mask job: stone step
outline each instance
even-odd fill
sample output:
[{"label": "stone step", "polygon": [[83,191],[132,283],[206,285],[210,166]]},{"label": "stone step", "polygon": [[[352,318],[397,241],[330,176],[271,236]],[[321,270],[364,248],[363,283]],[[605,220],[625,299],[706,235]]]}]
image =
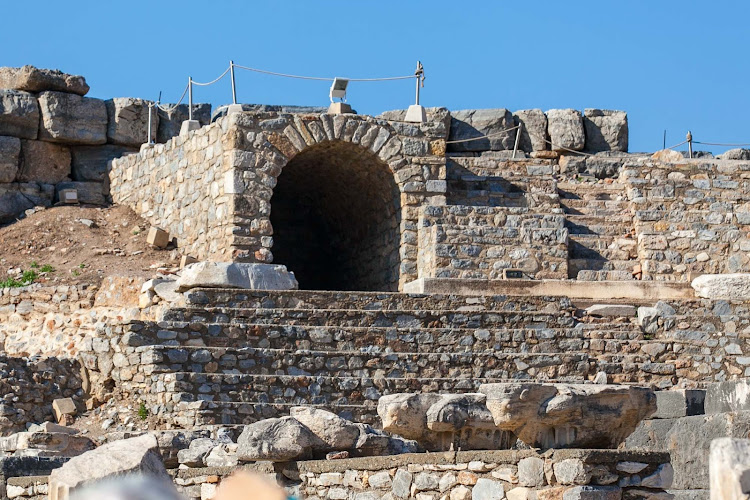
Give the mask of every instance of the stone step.
[{"label": "stone step", "polygon": [[527,323],[524,327],[515,324],[513,328],[494,329],[474,328],[414,328],[315,326],[296,326],[269,324],[251,324],[163,322],[156,323],[142,322],[129,324],[129,342],[134,345],[196,346],[243,348],[247,347],[343,350],[351,350],[364,348],[379,351],[385,346],[396,352],[433,352],[478,351],[496,348],[500,345],[509,344],[514,350],[521,350],[522,346],[550,342],[562,343],[577,340],[606,339],[635,340],[643,338],[643,334],[633,318],[588,318],[586,322],[576,321],[565,327],[551,328],[544,322]]},{"label": "stone step", "polygon": [[628,260],[619,260],[580,258],[575,259],[569,259],[568,263],[569,267],[569,272],[573,275],[577,275],[579,271],[585,270],[604,271],[625,271],[632,272],[634,266],[638,265],[640,261],[627,259]]},{"label": "stone step", "polygon": [[635,279],[630,271],[606,270],[582,270],[578,272],[576,279],[582,281],[630,281]]},{"label": "stone step", "polygon": [[601,259],[628,260],[637,259],[637,243],[635,239],[629,238],[623,238],[612,236],[588,235],[574,234],[576,235],[569,235],[569,256],[574,259],[580,258],[585,259]]},{"label": "stone step", "polygon": [[588,234],[597,235],[619,237],[632,233],[633,227],[631,224],[622,222],[620,223],[616,222],[612,223],[603,219],[599,222],[591,222],[583,223],[579,221],[567,219],[564,226],[568,229],[570,235]]}]

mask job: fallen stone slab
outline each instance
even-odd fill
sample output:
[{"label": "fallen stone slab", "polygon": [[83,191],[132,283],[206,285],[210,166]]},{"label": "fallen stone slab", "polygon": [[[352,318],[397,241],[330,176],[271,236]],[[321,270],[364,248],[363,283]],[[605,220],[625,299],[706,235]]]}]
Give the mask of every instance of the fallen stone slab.
[{"label": "fallen stone slab", "polygon": [[[451,152],[471,152],[508,150],[513,148],[516,134],[515,130],[503,132],[515,126],[512,114],[505,108],[492,109],[462,110],[451,112],[450,130],[448,140],[461,142],[447,144],[447,150]],[[481,138],[488,135],[493,137]],[[469,141],[465,139],[474,139]]]},{"label": "fallen stone slab", "polygon": [[[136,98],[114,98],[105,101],[108,118],[107,138],[109,143],[128,146],[138,146],[149,142],[148,134],[149,116],[149,101]],[[156,106],[151,109],[151,137],[155,139],[157,134],[159,119]]]},{"label": "fallen stone slab", "polygon": [[265,419],[246,426],[239,437],[237,454],[238,460],[242,462],[264,460],[276,462],[285,462],[310,456],[313,447],[321,445],[318,437],[313,434],[311,430],[289,415],[288,417]]},{"label": "fallen stone slab", "polygon": [[709,471],[711,500],[746,500],[750,491],[750,439],[717,438],[710,445]]},{"label": "fallen stone slab", "polygon": [[511,432],[529,446],[544,448],[615,448],[635,429],[639,422],[656,411],[656,398],[653,390],[641,387],[612,385],[521,383],[482,384],[478,390],[487,396],[487,406],[493,416],[495,424],[501,429]]},{"label": "fallen stone slab", "polygon": [[584,110],[583,121],[586,135],[585,144],[585,150],[591,152],[615,151],[628,152],[628,124],[627,115],[625,111],[593,109],[588,108]]},{"label": "fallen stone slab", "polygon": [[107,180],[109,169],[108,164],[112,159],[119,158],[128,154],[138,153],[138,149],[125,146],[109,144],[94,146],[78,146],[71,148],[72,156],[72,180],[79,181],[103,182]]},{"label": "fallen stone slab", "polygon": [[19,160],[21,148],[21,140],[15,137],[0,136],[0,183],[10,183],[15,180],[19,169]]},{"label": "fallen stone slab", "polygon": [[565,149],[576,151],[582,151],[585,146],[585,134],[582,115],[579,111],[572,109],[552,109],[547,112],[548,128],[547,130],[550,142],[554,143],[549,147],[554,151],[565,151]]},{"label": "fallen stone slab", "polygon": [[70,144],[103,144],[107,142],[107,111],[104,101],[98,99],[82,97],[77,95],[58,92],[42,92],[38,99],[41,116],[39,132],[39,138],[46,141]]},{"label": "fallen stone slab", "polygon": [[706,395],[706,390],[692,390],[683,389],[679,390],[656,391],[657,407],[657,411],[649,418],[659,419],[684,417],[704,414],[704,402]]},{"label": "fallen stone slab", "polygon": [[750,273],[735,273],[733,274],[708,274],[702,275],[694,279],[691,283],[691,287],[695,290],[696,296],[703,298],[713,299],[736,300],[750,300]]},{"label": "fallen stone slab", "polygon": [[636,306],[619,304],[595,304],[588,307],[585,311],[587,315],[605,317],[631,317],[636,315]]},{"label": "fallen stone slab", "polygon": [[0,135],[5,136],[11,136],[24,139],[37,139],[38,135],[40,113],[37,98],[33,95],[26,92],[14,90],[6,90],[0,89]]},{"label": "fallen stone slab", "polygon": [[203,261],[186,266],[182,271],[182,275],[178,278],[176,292],[183,292],[197,287],[218,288],[238,288],[264,290],[290,290],[298,288],[298,283],[292,272],[287,271],[286,267],[282,265],[251,263],[232,263]]},{"label": "fallen stone slab", "polygon": [[75,94],[82,96],[88,92],[89,88],[83,76],[67,74],[57,70],[37,68],[33,66],[27,65],[19,68],[13,67],[0,67],[0,89],[12,89],[30,92],[54,91],[65,92]]},{"label": "fallen stone slab", "polygon": [[112,442],[73,458],[60,468],[53,471],[49,478],[49,500],[65,500],[73,492],[83,487],[108,478],[138,474],[171,484],[171,480],[164,467],[159,454],[157,439],[152,435],[147,434],[138,437]]}]

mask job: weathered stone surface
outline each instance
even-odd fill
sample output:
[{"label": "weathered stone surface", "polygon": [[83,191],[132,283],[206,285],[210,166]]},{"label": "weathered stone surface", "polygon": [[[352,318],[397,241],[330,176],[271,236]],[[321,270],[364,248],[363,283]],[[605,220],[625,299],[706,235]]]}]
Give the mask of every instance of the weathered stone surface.
[{"label": "weathered stone surface", "polygon": [[[183,121],[187,120],[189,116],[188,109],[188,105],[182,104],[173,109],[173,105],[169,104],[162,104],[163,107],[169,110],[168,112],[158,108],[158,125],[156,135],[156,142],[163,143],[178,135]],[[198,121],[201,126],[208,125],[211,121],[211,104],[203,103],[193,105],[193,119]]]},{"label": "weathered stone surface", "polygon": [[289,414],[307,427],[324,443],[327,451],[334,450],[347,450],[355,447],[360,436],[360,430],[357,425],[330,412],[312,407],[292,407]]},{"label": "weathered stone surface", "polygon": [[68,180],[71,172],[71,156],[69,148],[43,141],[21,140],[22,154],[21,165],[16,179],[21,182],[36,182],[54,184]]},{"label": "weathered stone surface", "polygon": [[657,404],[657,411],[650,417],[659,419],[670,418],[676,418],[704,414],[704,401],[706,397],[706,390],[690,390],[682,389],[680,390],[674,390],[660,391],[656,392]]},{"label": "weathered stone surface", "polygon": [[744,411],[750,411],[750,382],[746,379],[741,379],[712,384],[708,385],[705,395],[704,405],[706,414],[711,414]]},{"label": "weathered stone surface", "polygon": [[550,142],[552,142],[551,149],[565,151],[561,148],[577,151],[583,150],[585,145],[585,134],[582,116],[579,111],[572,109],[553,109],[547,111],[548,129],[548,134]]},{"label": "weathered stone surface", "polygon": [[738,300],[750,300],[750,273],[735,273],[733,274],[705,274],[694,279],[691,284],[698,297],[713,299]]},{"label": "weathered stone surface", "polygon": [[518,383],[483,384],[479,390],[487,396],[487,406],[491,412],[498,427],[512,432],[528,445],[536,447],[616,448],[636,427],[640,421],[656,410],[656,399],[653,390],[638,387],[606,385]]},{"label": "weathered stone surface", "polygon": [[502,500],[505,496],[505,491],[502,483],[485,478],[480,478],[472,489],[472,500]]},{"label": "weathered stone surface", "polygon": [[655,152],[651,157],[654,160],[666,163],[684,163],[685,158],[680,152],[669,149],[666,149]]},{"label": "weathered stone surface", "polygon": [[563,494],[563,500],[620,500],[622,497],[622,489],[615,486],[577,486],[566,490]]},{"label": "weathered stone surface", "polygon": [[26,92],[13,90],[6,90],[0,89],[0,135],[7,136],[11,136],[24,139],[36,139],[38,135],[40,114],[36,97]]},{"label": "weathered stone surface", "polygon": [[30,92],[55,91],[77,94],[83,96],[88,92],[89,88],[83,76],[66,74],[58,70],[44,69],[34,67],[34,66],[27,65],[19,68],[9,67],[0,67],[0,89],[12,89]]},{"label": "weathered stone surface", "polygon": [[188,448],[180,450],[178,453],[178,460],[180,464],[183,464],[189,467],[201,467],[205,466],[205,459],[217,444],[215,441],[209,438],[198,438],[191,441]]},{"label": "weathered stone surface", "polygon": [[72,154],[72,179],[76,181],[83,181],[102,182],[108,179],[108,162],[115,158],[119,158],[128,154],[137,153],[138,149],[125,146],[108,144],[97,146],[78,146],[71,148]]},{"label": "weathered stone surface", "polygon": [[518,463],[518,481],[521,486],[530,487],[538,487],[543,485],[545,480],[544,471],[544,460],[537,457],[528,457],[521,459]]},{"label": "weathered stone surface", "polygon": [[294,460],[307,456],[313,447],[320,445],[320,440],[308,428],[292,417],[283,417],[263,420],[246,426],[238,439],[238,449],[237,456],[240,461],[248,461],[267,460],[278,462]]},{"label": "weathered stone surface", "polygon": [[620,151],[624,152],[628,151],[628,126],[627,115],[624,111],[606,110],[586,108],[584,112],[583,121],[586,135],[585,144],[586,151],[594,152],[609,151]]},{"label": "weathered stone surface", "polygon": [[746,500],[750,491],[750,440],[746,439],[718,438],[711,443],[710,452],[709,469],[711,500]]},{"label": "weathered stone surface", "polygon": [[553,464],[553,469],[555,478],[560,484],[577,485],[583,485],[588,484],[591,478],[591,474],[582,460],[578,459],[566,459]]},{"label": "weathered stone surface", "polygon": [[427,426],[427,412],[432,405],[441,399],[440,394],[428,393],[410,393],[406,394],[394,394],[383,396],[378,400],[378,415],[382,421],[383,429],[388,432],[393,432],[409,439],[418,439],[423,435]]},{"label": "weathered stone surface", "polygon": [[632,435],[627,438],[625,445],[626,449],[649,451],[666,451],[670,453],[672,465],[674,469],[674,482],[672,487],[677,490],[700,489],[708,489],[709,485],[709,454],[710,444],[715,438],[726,437],[746,438],[750,433],[750,412],[740,412],[693,416],[674,419],[663,419],[647,420],[641,423]]},{"label": "weathered stone surface", "polygon": [[0,136],[0,183],[9,183],[15,180],[19,167],[19,159],[21,148],[21,140],[15,137],[5,136]]},{"label": "weathered stone surface", "polygon": [[0,451],[9,452],[15,452],[23,450],[30,450],[39,451],[38,456],[44,456],[48,457],[55,456],[73,457],[96,448],[96,444],[89,438],[85,436],[72,434],[67,432],[48,432],[38,431],[36,432],[22,432],[11,435],[7,437],[0,437]]},{"label": "weathered stone surface", "polygon": [[176,291],[183,292],[196,287],[225,288],[239,288],[269,290],[283,290],[298,289],[298,284],[293,273],[288,271],[284,265],[211,262],[199,262],[187,266],[182,270],[182,274],[179,279]]},{"label": "weathered stone surface", "polygon": [[75,403],[72,398],[61,398],[53,400],[52,406],[55,417],[58,422],[62,421],[64,416],[75,416],[78,412]]},{"label": "weathered stone surface", "polygon": [[51,500],[63,500],[67,498],[69,493],[94,482],[113,477],[136,474],[140,474],[167,482],[171,482],[159,456],[157,439],[153,436],[147,434],[138,437],[112,442],[73,458],[62,467],[53,471],[49,479],[49,495]]},{"label": "weathered stone surface", "polygon": [[420,451],[417,441],[405,439],[399,436],[391,436],[367,424],[357,423],[360,434],[355,447],[359,455],[366,456],[378,456],[395,455]]},{"label": "weathered stone surface", "polygon": [[590,306],[585,310],[588,315],[606,317],[631,317],[636,315],[636,309],[633,305],[617,304],[595,304]]},{"label": "weathered stone surface", "polygon": [[728,150],[721,154],[720,157],[723,160],[750,160],[750,149],[737,148]]},{"label": "weathered stone surface", "polygon": [[[469,141],[448,144],[448,151],[460,152],[465,151],[495,151],[513,149],[515,137],[515,130],[503,133],[504,130],[512,128],[514,124],[512,115],[507,109],[499,108],[497,109],[463,110],[451,112],[451,119],[449,141],[454,141],[468,139],[476,139]],[[493,135],[489,138],[477,139],[485,135]]]},{"label": "weathered stone surface", "polygon": [[541,109],[517,110],[513,115],[515,121],[515,125],[524,124],[519,130],[520,135],[519,142],[519,149],[526,152],[549,150],[549,146],[545,139],[547,139],[547,117]]},{"label": "weathered stone surface", "polygon": [[49,185],[40,185],[35,183],[25,184],[17,184],[0,184],[0,222],[8,222],[14,220],[18,215],[35,206],[50,206],[54,192],[54,187]]},{"label": "weathered stone surface", "polygon": [[46,141],[70,144],[103,144],[107,142],[107,108],[102,100],[82,97],[77,95],[57,92],[42,92],[38,99],[41,116],[39,132],[39,138]]},{"label": "weathered stone surface", "polygon": [[59,193],[64,190],[69,189],[76,189],[79,203],[83,204],[98,205],[105,205],[107,201],[104,192],[104,188],[102,184],[97,182],[59,182],[56,186],[57,199],[59,199]]},{"label": "weathered stone surface", "polygon": [[[139,98],[114,98],[105,101],[108,119],[107,138],[110,143],[129,146],[138,146],[148,142],[149,102]],[[159,118],[155,106],[151,113],[151,130],[152,138],[156,138],[158,127]]]}]

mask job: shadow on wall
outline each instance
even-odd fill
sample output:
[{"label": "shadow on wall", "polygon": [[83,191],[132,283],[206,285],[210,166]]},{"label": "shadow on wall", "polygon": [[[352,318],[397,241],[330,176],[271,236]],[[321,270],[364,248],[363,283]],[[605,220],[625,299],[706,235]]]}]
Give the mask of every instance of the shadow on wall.
[{"label": "shadow on wall", "polygon": [[339,141],[326,141],[304,150],[287,163],[278,179],[271,202],[271,219],[274,242],[273,247],[274,261],[294,272],[302,289],[334,290],[393,291],[398,290],[401,209],[400,211],[400,192],[389,167],[368,150],[355,144]]}]

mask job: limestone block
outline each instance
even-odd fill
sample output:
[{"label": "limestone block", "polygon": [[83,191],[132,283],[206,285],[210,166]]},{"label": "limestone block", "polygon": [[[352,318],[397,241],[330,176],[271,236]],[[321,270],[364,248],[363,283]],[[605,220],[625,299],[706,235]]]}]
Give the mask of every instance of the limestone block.
[{"label": "limestone block", "polygon": [[109,478],[137,474],[141,474],[155,479],[166,484],[171,482],[159,455],[157,439],[152,435],[147,434],[138,437],[116,441],[103,445],[96,449],[73,458],[60,468],[53,471],[49,478],[49,500],[64,500],[68,498],[69,494],[84,486]]},{"label": "limestone block", "polygon": [[77,199],[79,203],[93,205],[106,205],[106,198],[104,194],[104,187],[102,183],[94,182],[61,182],[56,185],[57,195],[57,199],[60,201],[64,201],[64,197],[60,194],[64,191],[69,190],[75,190],[77,194]]},{"label": "limestone block", "polygon": [[0,135],[8,136],[12,136],[24,139],[37,139],[39,127],[40,114],[37,99],[34,95],[21,91],[0,89]]},{"label": "limestone block", "polygon": [[383,430],[394,433],[409,439],[418,439],[423,436],[427,428],[427,412],[432,405],[441,399],[440,394],[430,393],[407,393],[405,394],[394,394],[382,396],[378,401],[377,411],[382,423]]},{"label": "limestone block", "polygon": [[267,419],[245,426],[238,440],[238,449],[237,454],[239,461],[250,461],[267,460],[275,462],[283,462],[298,459],[309,455],[313,446],[319,446],[319,439],[309,429],[294,418],[290,416],[286,417]]},{"label": "limestone block", "polygon": [[109,169],[108,164],[113,158],[119,158],[128,154],[137,153],[138,149],[125,146],[107,144],[96,146],[76,146],[71,148],[72,154],[72,178],[76,181],[87,181],[102,182],[107,179]]},{"label": "limestone block", "polygon": [[584,116],[583,120],[585,129],[586,137],[585,149],[590,152],[613,151],[617,151],[628,152],[628,127],[627,114],[623,111],[594,109],[588,108],[584,112]]},{"label": "limestone block", "polygon": [[750,149],[737,148],[728,150],[721,154],[720,157],[723,160],[750,160]]},{"label": "limestone block", "polygon": [[549,140],[555,144],[550,146],[552,150],[558,150],[565,151],[560,148],[565,148],[576,151],[580,151],[584,149],[585,143],[585,134],[582,116],[579,111],[572,109],[552,109],[547,112]]},{"label": "limestone block", "polygon": [[15,137],[5,136],[0,136],[0,183],[8,183],[13,182],[16,178],[17,173],[19,169],[19,159],[21,148],[21,140]]},{"label": "limestone block", "polygon": [[736,273],[734,274],[705,274],[694,279],[691,284],[698,297],[713,299],[736,300],[750,300],[750,273]]},{"label": "limestone block", "polygon": [[610,317],[631,317],[636,315],[636,309],[633,305],[617,304],[595,304],[590,306],[585,310],[586,314],[593,316]]},{"label": "limestone block", "polygon": [[88,92],[89,88],[83,76],[66,74],[58,70],[42,69],[27,65],[19,68],[9,67],[0,67],[0,89],[13,89],[31,92],[54,91],[65,92],[83,96]]},{"label": "limestone block", "polygon": [[347,450],[355,447],[360,436],[360,430],[358,426],[352,422],[342,418],[335,414],[327,411],[310,407],[292,407],[290,411],[290,415],[309,428],[325,445],[327,451],[334,450]]},{"label": "limestone block", "polygon": [[519,143],[519,150],[527,152],[548,150],[549,146],[545,139],[547,139],[547,117],[541,109],[529,109],[516,111],[513,116],[515,125],[523,124],[519,130],[520,134]]},{"label": "limestone block", "polygon": [[709,463],[710,491],[710,500],[746,500],[750,495],[750,439],[717,438],[711,443]]},{"label": "limestone block", "polygon": [[76,406],[74,402],[71,398],[62,398],[60,399],[56,399],[53,401],[52,406],[56,420],[60,423],[63,419],[63,417],[68,415],[73,416],[77,415],[77,410]]},{"label": "limestone block", "polygon": [[750,381],[743,379],[710,384],[705,391],[705,414],[713,414],[729,412],[746,411],[750,410]]},{"label": "limestone block", "polygon": [[[166,142],[173,137],[179,135],[180,129],[183,121],[187,120],[189,115],[188,110],[188,105],[182,104],[173,109],[171,104],[163,104],[169,111],[159,109],[157,114],[159,119],[156,135],[156,141],[160,143]],[[211,123],[211,104],[202,103],[193,105],[193,118],[199,122],[201,127]]]},{"label": "limestone block", "polygon": [[512,432],[529,446],[545,448],[616,448],[636,427],[642,419],[652,414],[656,409],[656,398],[652,389],[637,387],[608,385],[560,384],[526,383],[498,383],[481,385],[479,391],[487,395],[487,406],[494,418],[495,424],[500,428]]},{"label": "limestone block", "polygon": [[20,182],[37,182],[53,184],[68,180],[71,172],[71,156],[69,148],[43,141],[21,140],[22,160],[17,177]]},{"label": "limestone block", "polygon": [[[142,99],[132,98],[115,98],[105,101],[108,119],[107,138],[110,143],[129,146],[138,146],[148,142],[149,102]],[[151,111],[151,133],[155,140],[157,134],[159,119],[156,106]]]},{"label": "limestone block", "polygon": [[188,448],[184,449],[178,451],[178,462],[189,467],[205,467],[205,459],[209,454],[218,444],[218,443],[209,438],[199,438],[191,441]]},{"label": "limestone block", "polygon": [[538,457],[527,457],[518,461],[518,481],[521,486],[532,487],[538,487],[543,486],[545,481],[544,470],[544,460]]},{"label": "limestone block", "polygon": [[293,273],[288,271],[285,266],[279,265],[252,263],[229,263],[204,261],[189,265],[184,268],[178,282],[176,291],[183,292],[196,287],[223,288],[238,288],[268,290],[283,290],[298,289],[298,284]]},{"label": "limestone block", "polygon": [[152,226],[149,230],[146,241],[150,245],[157,248],[166,248],[170,240],[168,232],[158,227]]},{"label": "limestone block", "polygon": [[664,163],[684,163],[685,159],[682,153],[670,149],[666,149],[655,152],[651,157],[654,160]]},{"label": "limestone block", "polygon": [[107,140],[107,108],[102,100],[82,97],[77,95],[57,92],[42,92],[38,98],[41,115],[39,138],[47,141],[70,144],[104,144]]},{"label": "limestone block", "polygon": [[704,413],[704,401],[706,397],[706,390],[690,390],[682,389],[680,390],[656,391],[657,411],[650,417],[659,419],[684,417],[687,416],[700,415]]},{"label": "limestone block", "polygon": [[487,135],[492,135],[492,137],[464,142],[448,144],[448,152],[480,151],[495,151],[512,149],[515,141],[515,130],[503,133],[503,130],[513,128],[514,122],[511,113],[506,108],[493,109],[465,110],[451,112],[451,119],[449,136],[448,140],[453,141],[467,139],[474,139]]}]

